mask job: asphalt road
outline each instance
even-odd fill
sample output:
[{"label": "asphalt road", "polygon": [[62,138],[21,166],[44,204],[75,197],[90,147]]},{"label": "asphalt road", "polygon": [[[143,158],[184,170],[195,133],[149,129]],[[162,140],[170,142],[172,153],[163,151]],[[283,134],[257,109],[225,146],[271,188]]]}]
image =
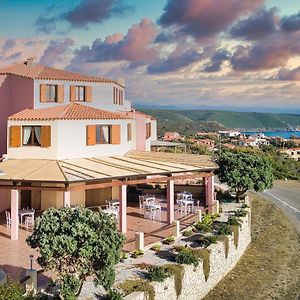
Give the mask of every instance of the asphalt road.
[{"label": "asphalt road", "polygon": [[270,190],[266,190],[258,194],[268,199],[278,206],[278,207],[282,209],[289,219],[291,223],[300,235],[300,183],[294,182],[275,182],[274,187]]}]

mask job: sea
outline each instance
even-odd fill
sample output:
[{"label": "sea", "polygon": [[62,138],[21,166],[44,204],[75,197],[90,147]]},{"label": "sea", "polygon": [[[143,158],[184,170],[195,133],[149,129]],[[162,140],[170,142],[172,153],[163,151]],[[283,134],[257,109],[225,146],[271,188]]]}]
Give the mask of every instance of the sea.
[{"label": "sea", "polygon": [[257,132],[253,131],[249,132],[242,132],[243,134],[250,135],[258,133],[262,133],[267,136],[272,137],[281,137],[286,139],[290,139],[292,136],[299,137],[300,139],[300,131],[256,131]]}]

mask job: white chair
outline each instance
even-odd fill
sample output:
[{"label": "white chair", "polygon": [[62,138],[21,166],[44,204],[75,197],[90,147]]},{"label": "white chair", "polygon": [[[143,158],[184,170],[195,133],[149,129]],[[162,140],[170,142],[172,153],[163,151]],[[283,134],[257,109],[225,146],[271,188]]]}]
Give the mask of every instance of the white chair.
[{"label": "white chair", "polygon": [[26,216],[25,218],[25,222],[24,224],[27,229],[32,229],[34,225],[34,218],[31,216]]},{"label": "white chair", "polygon": [[139,198],[139,206],[141,212],[144,207],[144,205],[145,197],[140,195]]},{"label": "white chair", "polygon": [[11,227],[11,217],[10,212],[6,211],[5,210],[6,222],[7,227]]}]

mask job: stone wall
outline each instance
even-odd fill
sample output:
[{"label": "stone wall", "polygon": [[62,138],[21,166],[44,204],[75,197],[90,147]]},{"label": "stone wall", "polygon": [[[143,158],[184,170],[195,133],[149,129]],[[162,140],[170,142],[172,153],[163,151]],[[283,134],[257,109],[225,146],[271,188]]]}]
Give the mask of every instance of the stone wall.
[{"label": "stone wall", "polygon": [[[176,293],[174,277],[167,278],[163,283],[153,282],[149,283],[154,287],[155,293],[155,300],[196,300],[203,298],[227,273],[233,269],[241,257],[251,241],[251,212],[248,208],[248,216],[241,218],[243,222],[241,227],[234,231],[232,235],[227,237],[224,241],[220,241],[206,248],[209,252],[209,262],[205,263],[201,260],[197,268],[187,265],[183,265],[184,271],[181,294],[177,297]],[[143,293],[140,292],[131,294],[126,297],[126,300],[145,300],[149,298]],[[206,273],[206,279],[204,273]]]}]

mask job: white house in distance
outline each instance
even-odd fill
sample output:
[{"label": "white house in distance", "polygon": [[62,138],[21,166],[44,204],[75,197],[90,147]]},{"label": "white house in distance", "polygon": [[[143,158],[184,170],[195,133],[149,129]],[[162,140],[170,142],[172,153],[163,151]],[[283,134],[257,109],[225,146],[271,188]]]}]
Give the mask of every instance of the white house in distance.
[{"label": "white house in distance", "polygon": [[288,148],[290,149],[285,149],[281,151],[281,152],[286,154],[292,158],[298,161],[300,161],[300,148]]},{"label": "white house in distance", "polygon": [[123,234],[127,232],[127,187],[137,188],[139,184],[162,183],[166,186],[166,224],[172,224],[175,215],[174,188],[176,183],[188,179],[202,179],[202,185],[195,187],[204,201],[207,210],[212,211],[214,195],[213,171],[218,167],[209,157],[196,155],[150,152],[151,142],[157,139],[157,126],[155,118],[134,109],[126,98],[125,84],[123,80],[116,81],[104,78],[85,75],[40,65],[30,59],[25,62],[0,69],[0,158],[0,212],[10,207],[11,211],[11,239],[18,239],[19,221],[19,208],[29,207],[41,212],[50,207],[58,207],[74,205],[80,205],[88,207],[99,207],[105,205],[107,199],[115,199],[119,201],[119,227]]}]

